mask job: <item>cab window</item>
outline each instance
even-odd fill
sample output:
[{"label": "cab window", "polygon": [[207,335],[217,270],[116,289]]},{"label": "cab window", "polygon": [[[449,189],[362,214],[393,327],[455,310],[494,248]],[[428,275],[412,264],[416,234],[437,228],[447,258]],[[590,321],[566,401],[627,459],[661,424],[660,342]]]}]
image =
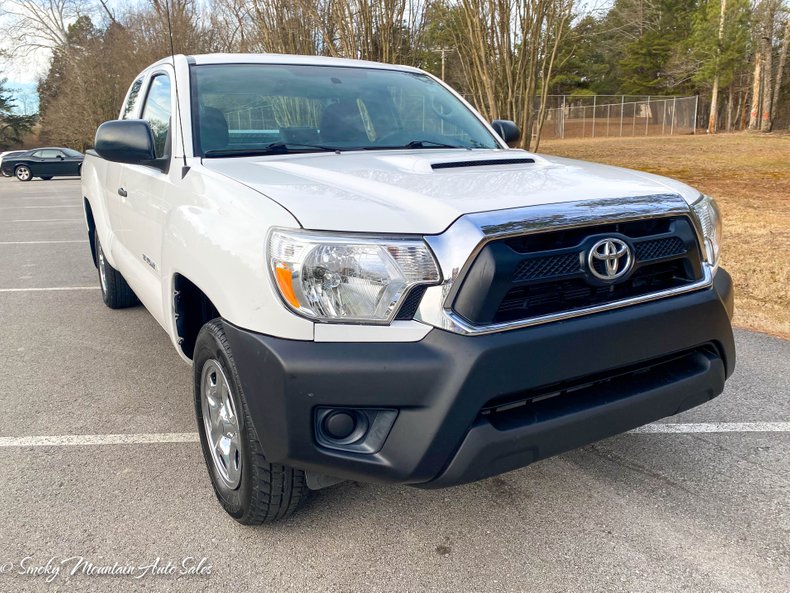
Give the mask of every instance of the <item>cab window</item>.
[{"label": "cab window", "polygon": [[142,115],[142,119],[148,122],[153,133],[156,158],[160,158],[168,154],[168,145],[171,111],[171,85],[169,77],[164,74],[158,74],[152,79],[145,102]]}]

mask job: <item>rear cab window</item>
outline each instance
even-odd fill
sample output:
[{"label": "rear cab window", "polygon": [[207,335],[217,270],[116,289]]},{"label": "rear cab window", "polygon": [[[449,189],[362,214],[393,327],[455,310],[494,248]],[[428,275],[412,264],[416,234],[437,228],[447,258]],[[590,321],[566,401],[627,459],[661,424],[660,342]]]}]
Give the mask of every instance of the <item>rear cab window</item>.
[{"label": "rear cab window", "polygon": [[140,97],[140,92],[143,82],[143,78],[141,77],[134,81],[129,89],[122,113],[121,119],[132,119],[137,111],[138,101]]}]

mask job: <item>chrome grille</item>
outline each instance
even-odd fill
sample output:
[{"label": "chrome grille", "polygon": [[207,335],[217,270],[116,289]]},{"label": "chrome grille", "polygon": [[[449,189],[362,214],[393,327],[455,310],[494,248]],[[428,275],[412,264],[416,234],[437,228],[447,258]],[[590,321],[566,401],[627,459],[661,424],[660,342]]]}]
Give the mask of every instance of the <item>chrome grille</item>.
[{"label": "chrome grille", "polygon": [[[493,240],[486,245],[469,268],[453,304],[453,311],[471,324],[478,325],[500,324],[594,307],[695,284],[704,277],[694,225],[686,215],[588,226]],[[634,257],[633,267],[626,275],[610,282],[603,281],[591,273],[589,265],[602,266],[600,262],[587,257],[594,243],[610,236],[627,243]]]}]

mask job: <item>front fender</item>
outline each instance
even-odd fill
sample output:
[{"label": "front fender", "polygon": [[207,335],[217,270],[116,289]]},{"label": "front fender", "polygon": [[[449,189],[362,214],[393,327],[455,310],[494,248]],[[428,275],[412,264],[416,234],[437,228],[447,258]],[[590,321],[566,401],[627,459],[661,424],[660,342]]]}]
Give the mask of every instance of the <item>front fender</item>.
[{"label": "front fender", "polygon": [[112,252],[113,235],[108,208],[104,195],[102,179],[107,179],[107,176],[112,174],[108,163],[97,156],[88,154],[83,162],[81,178],[81,193],[83,200],[82,204],[86,227],[86,232],[91,243],[91,250],[95,266],[96,262],[94,238],[91,231],[95,231],[103,247],[107,260],[113,267],[117,267]]},{"label": "front fender", "polygon": [[298,222],[281,206],[252,190],[219,177],[193,170],[186,177],[184,190],[190,194],[180,201],[182,205],[168,211],[163,231],[161,260],[163,277],[162,296],[170,335],[176,344],[173,293],[174,278],[177,273],[190,280],[210,299],[222,317],[237,326],[274,336],[304,340],[313,340],[313,323],[296,316],[285,308],[271,283],[265,260],[267,231],[272,226],[299,227]]}]

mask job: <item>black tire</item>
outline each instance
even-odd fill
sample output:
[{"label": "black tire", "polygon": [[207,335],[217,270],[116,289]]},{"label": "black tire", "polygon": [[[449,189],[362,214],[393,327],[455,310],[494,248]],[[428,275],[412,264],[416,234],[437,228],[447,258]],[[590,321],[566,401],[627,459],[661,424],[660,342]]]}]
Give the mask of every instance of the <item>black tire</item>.
[{"label": "black tire", "polygon": [[44,180],[48,180],[46,181],[53,179],[53,177],[51,176],[42,176],[41,179]]},{"label": "black tire", "polygon": [[[303,471],[280,464],[272,464],[267,461],[251,419],[232,353],[223,329],[223,322],[218,318],[203,326],[197,338],[193,360],[193,374],[195,407],[199,434],[204,457],[214,490],[221,505],[235,520],[244,525],[259,525],[284,519],[292,514],[308,496],[308,492]],[[214,369],[217,362],[230,388],[229,393],[238,422],[241,448],[240,478],[235,488],[230,487],[223,478],[211,452],[204,419],[203,371],[207,363]]]},{"label": "black tire", "polygon": [[115,309],[119,309],[126,308],[138,305],[139,301],[133,291],[120,273],[116,270],[106,261],[98,236],[94,232],[99,280],[103,301],[108,308]]},{"label": "black tire", "polygon": [[26,182],[30,181],[33,177],[32,172],[27,165],[18,165],[14,170],[14,174],[16,178],[20,181]]}]

